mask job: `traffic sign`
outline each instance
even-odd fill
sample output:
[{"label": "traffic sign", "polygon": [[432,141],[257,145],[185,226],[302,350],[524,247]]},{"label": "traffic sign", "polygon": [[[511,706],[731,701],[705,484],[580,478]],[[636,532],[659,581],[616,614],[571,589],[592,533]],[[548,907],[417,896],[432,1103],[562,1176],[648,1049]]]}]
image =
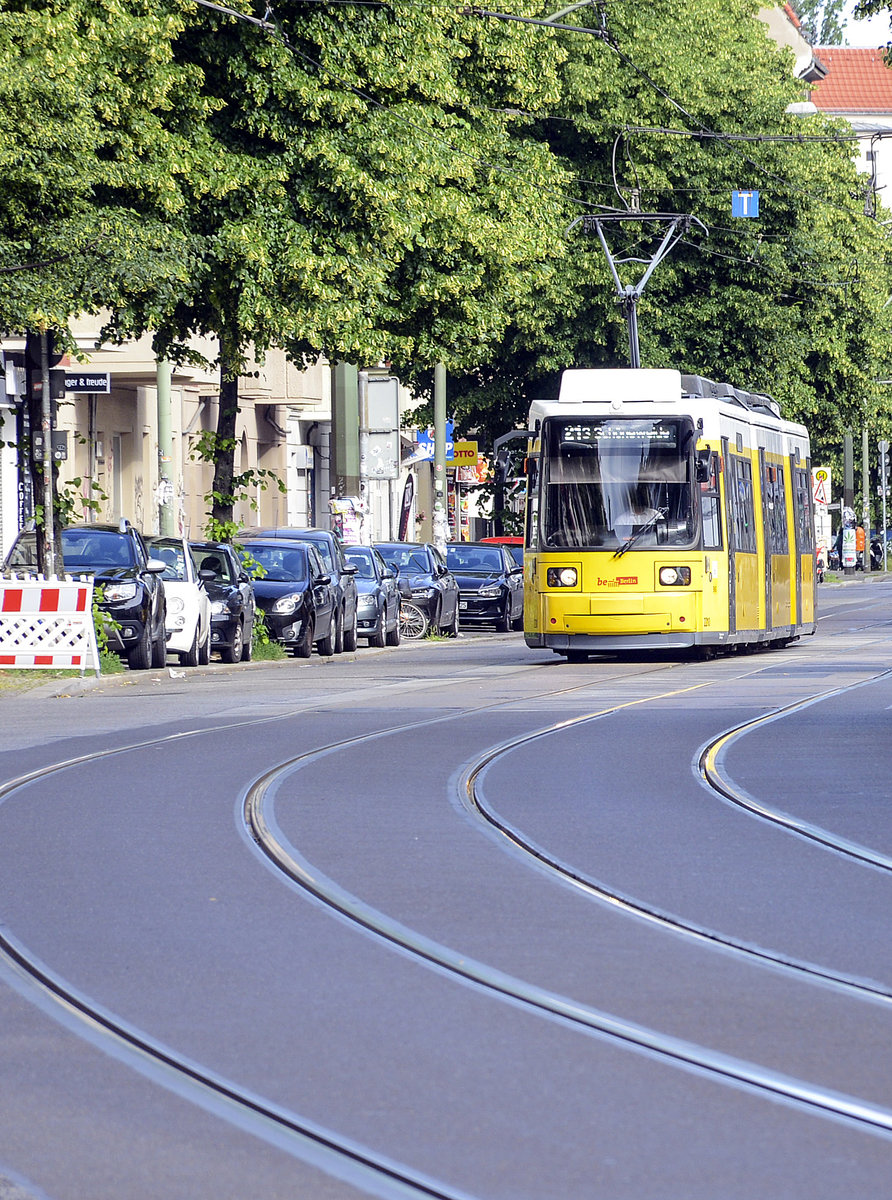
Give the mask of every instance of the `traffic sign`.
[{"label": "traffic sign", "polygon": [[812,468],[813,503],[827,505],[831,502],[831,469],[824,467]]},{"label": "traffic sign", "polygon": [[732,217],[755,218],[759,217],[759,190],[734,190],[732,194]]}]

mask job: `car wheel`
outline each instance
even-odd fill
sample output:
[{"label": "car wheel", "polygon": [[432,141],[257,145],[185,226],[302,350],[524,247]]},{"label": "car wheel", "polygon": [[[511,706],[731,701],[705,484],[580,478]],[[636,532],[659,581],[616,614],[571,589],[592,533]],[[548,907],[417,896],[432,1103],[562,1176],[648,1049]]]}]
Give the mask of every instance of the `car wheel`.
[{"label": "car wheel", "polygon": [[336,615],[334,628],[335,632],[332,651],[328,653],[341,654],[344,650],[345,644],[344,615],[342,612]]},{"label": "car wheel", "polygon": [[238,621],[233,632],[232,642],[230,646],[221,647],[221,657],[224,662],[229,663],[239,663],[242,659],[245,647],[243,628],[242,622]]},{"label": "car wheel", "polygon": [[387,631],[385,639],[388,646],[399,646],[401,641],[401,627],[398,612],[397,617],[392,631]]},{"label": "car wheel", "polygon": [[306,659],[311,657],[313,641],[313,627],[309,617],[305,624],[300,638],[291,651],[294,657]]},{"label": "car wheel", "polygon": [[158,669],[163,668],[166,664],[167,651],[166,650],[166,635],[163,625],[159,634],[152,646],[151,657],[151,664],[153,668]]},{"label": "car wheel", "polygon": [[333,612],[330,619],[328,634],[324,637],[317,639],[317,650],[321,656],[330,656],[334,654],[337,640],[337,629],[338,625],[336,616]]},{"label": "car wheel", "polygon": [[242,654],[243,661],[247,662],[251,661],[252,655],[253,623],[253,619],[251,624],[242,634],[243,639]]},{"label": "car wheel", "polygon": [[151,666],[152,648],[149,630],[146,626],[142,633],[138,644],[129,651],[127,657],[128,665],[131,670],[146,670]]},{"label": "car wheel", "polygon": [[521,609],[520,614],[512,620],[511,625],[512,630],[517,631],[523,631],[524,627],[524,622],[523,609]]},{"label": "car wheel", "polygon": [[510,600],[506,605],[505,612],[495,621],[495,628],[497,632],[508,633],[511,627],[510,610]]},{"label": "car wheel", "polygon": [[369,646],[377,648],[383,648],[386,643],[385,620],[385,611],[382,610],[379,614],[375,629],[368,639]]},{"label": "car wheel", "polygon": [[204,639],[199,648],[199,665],[209,665],[211,656],[211,633],[210,626],[208,626]]},{"label": "car wheel", "polygon": [[349,652],[355,651],[357,647],[358,632],[357,631],[357,617],[356,610],[355,607],[351,626],[343,628],[343,649]]},{"label": "car wheel", "polygon": [[459,632],[459,618],[458,605],[456,601],[452,619],[449,625],[444,627],[440,626],[440,632],[446,636],[452,638],[457,637]]},{"label": "car wheel", "polygon": [[185,666],[196,667],[199,663],[198,629],[196,629],[190,649],[186,652],[181,653],[179,656],[181,664]]}]

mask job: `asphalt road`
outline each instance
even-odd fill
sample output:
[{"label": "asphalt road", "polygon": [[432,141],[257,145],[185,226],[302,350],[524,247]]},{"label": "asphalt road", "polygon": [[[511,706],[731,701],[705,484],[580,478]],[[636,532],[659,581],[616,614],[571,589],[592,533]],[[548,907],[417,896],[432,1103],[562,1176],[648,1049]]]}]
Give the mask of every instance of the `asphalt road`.
[{"label": "asphalt road", "polygon": [[521,635],[476,636],[320,660],[145,673],[33,691],[0,702],[0,1064],[0,1200],[246,1200],[338,1200],[369,1195],[491,1200],[790,1200],[886,1196],[892,1160],[892,948],[887,917],[892,896],[891,740],[892,582],[859,582],[821,588],[819,634],[783,650],[711,661],[602,658],[576,665],[525,647]]}]

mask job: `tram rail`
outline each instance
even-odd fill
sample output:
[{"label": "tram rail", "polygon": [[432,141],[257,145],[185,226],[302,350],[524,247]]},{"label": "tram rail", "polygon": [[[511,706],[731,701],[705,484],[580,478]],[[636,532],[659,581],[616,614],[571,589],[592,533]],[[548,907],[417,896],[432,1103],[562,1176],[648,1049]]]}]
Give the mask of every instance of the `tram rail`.
[{"label": "tram rail", "polygon": [[[497,997],[557,1019],[592,1036],[619,1041],[649,1055],[843,1121],[885,1138],[892,1134],[892,1109],[799,1079],[620,1018],[524,981],[430,940],[346,892],[294,852],[280,834],[265,804],[275,782],[324,756],[429,725],[451,722],[484,709],[511,708],[513,700],[500,701],[401,723],[324,744],[277,765],[257,779],[244,797],[244,826],[257,847],[289,880],[375,937],[397,945],[419,959]],[[220,1110],[227,1119],[300,1155],[314,1158],[335,1175],[358,1175],[373,1194],[465,1200],[467,1195],[391,1161],[272,1104],[169,1049],[66,985],[16,941],[12,932],[0,928],[0,952],[5,960],[4,976],[25,992],[36,990],[70,1022],[82,1026],[94,1040],[106,1041],[135,1066],[205,1107]],[[464,768],[456,785],[460,804],[545,866],[597,898],[673,929],[737,952],[881,1003],[892,1002],[892,995],[845,976],[771,956],[641,906],[552,861],[487,813],[479,779],[486,766],[513,748],[577,724],[603,719],[629,707],[672,694],[670,689],[553,723],[492,748]],[[85,763],[137,749],[226,730],[287,720],[291,712],[195,729],[80,756],[24,774],[0,788],[0,802],[24,785]],[[849,689],[829,689],[762,717],[763,722]],[[568,688],[542,689],[536,699],[582,691],[591,685],[587,682]],[[674,664],[648,663],[634,674],[648,676],[672,670]],[[719,676],[689,685],[700,689],[727,677],[730,660],[724,660]],[[757,723],[751,721],[721,737],[725,739]],[[861,686],[887,671],[849,686]],[[753,670],[749,661],[741,676]]]}]

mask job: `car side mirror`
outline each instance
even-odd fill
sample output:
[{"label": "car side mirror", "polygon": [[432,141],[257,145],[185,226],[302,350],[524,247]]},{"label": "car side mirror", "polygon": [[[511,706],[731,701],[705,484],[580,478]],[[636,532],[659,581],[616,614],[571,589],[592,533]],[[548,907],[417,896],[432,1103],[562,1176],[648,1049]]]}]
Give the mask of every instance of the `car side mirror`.
[{"label": "car side mirror", "polygon": [[216,572],[210,569],[203,568],[199,570],[199,578],[206,583],[214,581],[216,578]]},{"label": "car side mirror", "polygon": [[168,568],[168,563],[159,559],[149,558],[146,564],[145,571],[152,574],[161,574]]},{"label": "car side mirror", "polygon": [[382,579],[397,579],[397,572],[393,569],[385,569],[382,573]]},{"label": "car side mirror", "polygon": [[343,573],[351,576],[356,574],[357,569],[355,564],[345,564],[342,569]]},{"label": "car side mirror", "polygon": [[331,575],[327,574],[324,574],[317,577],[316,582],[317,585],[326,585],[331,583]]}]

